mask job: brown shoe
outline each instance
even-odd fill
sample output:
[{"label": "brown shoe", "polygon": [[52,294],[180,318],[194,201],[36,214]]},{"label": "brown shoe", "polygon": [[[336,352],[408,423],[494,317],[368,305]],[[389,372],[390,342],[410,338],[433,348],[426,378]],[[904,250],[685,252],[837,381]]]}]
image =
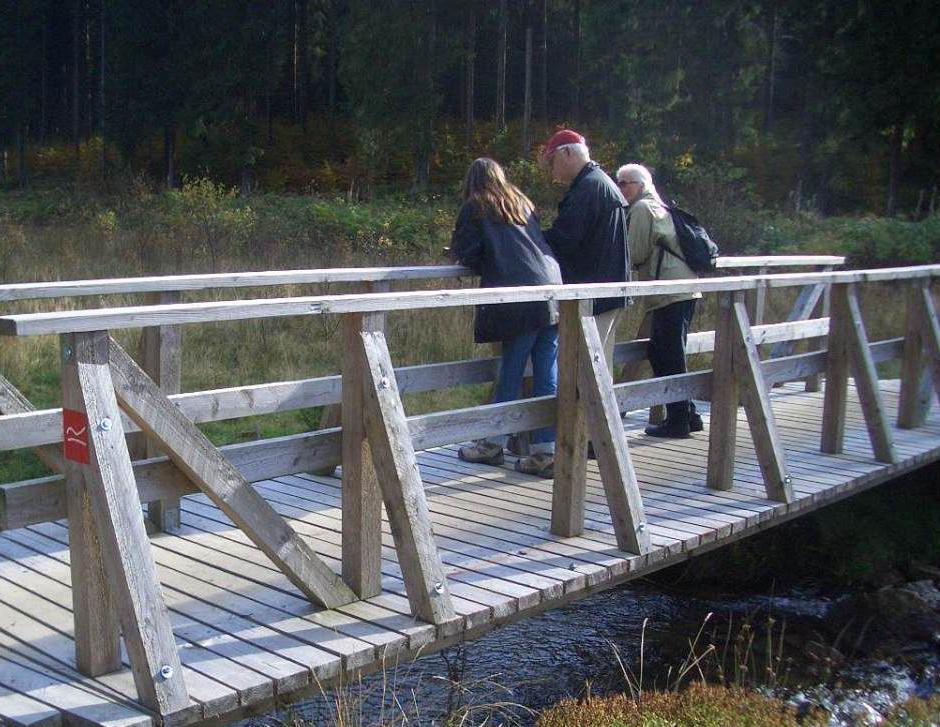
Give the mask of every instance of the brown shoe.
[{"label": "brown shoe", "polygon": [[493,465],[501,465],[504,461],[503,447],[501,445],[484,440],[476,440],[471,446],[461,447],[458,451],[458,456],[461,460],[472,463],[477,463]]},{"label": "brown shoe", "polygon": [[518,460],[515,462],[515,469],[522,473],[535,475],[542,478],[549,479],[554,477],[554,453],[540,452]]}]

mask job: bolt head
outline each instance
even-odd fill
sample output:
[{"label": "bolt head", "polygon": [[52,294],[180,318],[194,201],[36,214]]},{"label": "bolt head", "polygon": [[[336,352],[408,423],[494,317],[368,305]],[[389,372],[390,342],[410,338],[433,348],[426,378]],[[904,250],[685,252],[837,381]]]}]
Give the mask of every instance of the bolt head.
[{"label": "bolt head", "polygon": [[110,431],[112,428],[112,421],[109,417],[105,417],[99,422],[99,426],[100,430],[105,431]]},{"label": "bolt head", "polygon": [[641,521],[637,526],[637,531],[641,533],[642,533],[646,530],[647,524],[646,522]]},{"label": "bolt head", "polygon": [[390,387],[390,382],[388,378],[389,377],[382,377],[379,384],[381,389],[389,389]]},{"label": "bolt head", "polygon": [[74,353],[73,349],[70,347],[65,347],[63,351],[64,358],[67,362],[73,359]]},{"label": "bolt head", "polygon": [[441,581],[440,582],[436,582],[434,585],[434,591],[439,595],[443,594],[444,590],[444,583],[445,582]]},{"label": "bolt head", "polygon": [[168,680],[172,678],[174,674],[174,671],[172,667],[168,665],[163,665],[160,669],[159,673],[161,678],[165,680]]}]

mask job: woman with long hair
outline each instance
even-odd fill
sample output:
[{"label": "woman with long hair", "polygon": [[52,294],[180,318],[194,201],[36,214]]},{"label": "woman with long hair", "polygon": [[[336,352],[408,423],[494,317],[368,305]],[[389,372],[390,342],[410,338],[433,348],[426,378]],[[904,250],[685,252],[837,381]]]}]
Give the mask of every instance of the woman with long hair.
[{"label": "woman with long hair", "polygon": [[[481,276],[481,287],[562,284],[560,270],[543,235],[533,204],[515,185],[508,181],[502,167],[491,158],[478,158],[469,166],[463,186],[463,202],[452,238],[452,251],[458,261]],[[493,402],[511,401],[520,398],[526,363],[532,359],[534,396],[555,395],[557,388],[558,307],[555,302],[534,301],[477,306],[474,333],[476,343],[501,342],[502,360]],[[516,470],[545,477],[553,477],[555,427],[546,427],[535,432],[532,438],[531,456],[516,461]],[[459,450],[460,459],[471,462],[502,464],[506,437],[479,440]]]}]

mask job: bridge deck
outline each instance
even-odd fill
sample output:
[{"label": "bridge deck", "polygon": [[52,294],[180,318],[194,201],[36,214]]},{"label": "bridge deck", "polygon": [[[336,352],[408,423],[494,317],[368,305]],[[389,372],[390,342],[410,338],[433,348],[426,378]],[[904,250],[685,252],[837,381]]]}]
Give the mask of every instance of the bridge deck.
[{"label": "bridge deck", "polygon": [[[182,532],[156,535],[151,539],[194,707],[185,717],[192,723],[214,718],[224,721],[317,691],[344,672],[382,667],[484,632],[493,626],[577,598],[789,519],[887,480],[940,457],[940,413],[935,406],[926,426],[917,430],[894,430],[900,463],[888,467],[873,460],[857,398],[850,392],[844,455],[831,456],[818,453],[822,394],[804,393],[797,383],[773,390],[772,399],[797,498],[789,506],[767,500],[742,409],[733,492],[714,492],[704,488],[708,432],[683,441],[643,437],[641,413],[627,417],[627,432],[656,549],[646,557],[624,556],[617,548],[595,463],[590,464],[586,530],[582,537],[564,539],[548,534],[551,483],[513,472],[510,461],[503,468],[469,465],[457,460],[454,446],[418,454],[435,530],[461,623],[441,629],[412,620],[390,533],[385,528],[383,558],[384,590],[381,596],[332,611],[316,610],[203,495],[184,498]],[[137,702],[130,669],[93,679],[75,672],[67,523],[61,521],[0,534],[0,722],[21,725],[79,724],[132,725],[157,723]],[[303,474],[258,483],[257,488],[338,571],[340,548],[340,479]],[[882,381],[881,387],[892,422],[896,414],[898,382]]]}]

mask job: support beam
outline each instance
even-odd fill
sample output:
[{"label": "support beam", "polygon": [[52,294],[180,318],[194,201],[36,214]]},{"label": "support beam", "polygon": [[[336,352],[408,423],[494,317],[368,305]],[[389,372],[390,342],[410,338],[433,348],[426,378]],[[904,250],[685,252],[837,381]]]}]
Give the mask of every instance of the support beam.
[{"label": "support beam", "polygon": [[843,446],[848,376],[850,366],[876,460],[889,463],[896,462],[893,439],[879,391],[877,374],[861,314],[854,283],[835,285],[832,290],[832,313],[830,317],[830,333],[822,435],[822,451],[828,453],[841,453]]},{"label": "support beam", "polygon": [[940,399],[940,319],[929,288],[925,285],[921,290],[920,296],[923,308],[923,315],[924,323],[923,334],[926,345],[926,351],[929,361],[929,370],[935,393]]},{"label": "support beam", "polygon": [[551,522],[551,533],[566,537],[578,536],[583,532],[585,504],[587,461],[587,423],[585,407],[578,393],[579,372],[583,342],[581,319],[591,314],[591,300],[560,301],[557,406],[556,441]]},{"label": "support beam", "polygon": [[730,490],[733,484],[737,426],[737,412],[740,396],[738,381],[734,369],[734,304],[743,300],[741,293],[728,292],[719,294],[717,302],[717,315],[711,391],[711,404],[709,430],[709,447],[707,477],[707,487],[718,490]]},{"label": "support beam", "polygon": [[649,531],[645,516],[643,503],[627,442],[602,343],[595,319],[590,314],[580,318],[582,336],[579,366],[579,390],[585,405],[589,433],[597,458],[600,476],[604,487],[618,546],[622,550],[640,555],[648,553],[651,547]]},{"label": "support beam", "polygon": [[927,341],[930,337],[929,322],[925,300],[932,306],[929,287],[918,282],[911,287],[908,293],[908,298],[906,328],[900,376],[901,383],[897,424],[901,428],[910,429],[922,426],[926,421],[934,393],[932,382],[928,376]]},{"label": "support beam", "polygon": [[342,322],[343,355],[342,366],[342,570],[344,581],[363,600],[381,593],[381,520],[382,500],[364,422],[366,367],[359,338],[363,332],[379,332],[384,324],[383,315],[354,314],[344,316]]},{"label": "support beam", "polygon": [[[109,367],[109,338],[106,331],[73,335],[71,351],[76,367],[71,379],[79,384],[77,401],[81,406],[67,426],[66,459],[77,464],[83,474],[101,548],[102,561],[119,617],[140,702],[165,717],[186,708],[189,701],[167,609],[162,596],[155,564],[148,541]],[[67,341],[62,353],[67,354],[70,347]]]},{"label": "support beam", "polygon": [[110,343],[111,369],[116,394],[121,406],[140,428],[159,443],[173,463],[196,485],[262,550],[296,587],[315,603],[331,608],[356,600],[355,595],[289,526],[194,424],[181,413],[136,364],[126,352],[112,339]]},{"label": "support beam", "polygon": [[409,429],[384,334],[373,331],[361,331],[358,338],[358,350],[363,362],[365,381],[365,426],[374,464],[383,496],[410,605],[415,616],[432,624],[441,624],[456,618],[441,560],[433,535],[428,506]]},{"label": "support beam", "polygon": [[779,437],[766,383],[762,371],[760,359],[747,316],[746,305],[739,299],[734,302],[732,327],[735,346],[732,355],[735,378],[739,383],[751,435],[763,477],[767,497],[772,500],[790,503],[793,499],[791,480],[787,470],[784,451]]},{"label": "support beam", "polygon": [[[87,463],[64,458],[57,450],[55,454],[60,471],[64,474],[66,503],[69,523],[69,541],[76,661],[78,671],[89,676],[97,676],[121,669],[120,621],[105,572],[99,537],[86,481]],[[84,444],[87,455],[88,434],[87,419],[75,355],[75,335],[65,334],[60,339],[62,370],[62,406],[68,413],[68,420],[63,427],[63,437],[69,452]],[[32,408],[31,404],[24,399],[20,405]],[[36,451],[54,449],[49,445]],[[80,416],[85,424],[76,424]],[[77,455],[76,460],[86,459]]]},{"label": "support beam", "polygon": [[[8,380],[0,374],[0,415],[17,414],[35,411],[35,406]],[[56,473],[63,472],[64,463],[59,446],[40,446],[33,449],[34,453],[46,467]]]},{"label": "support beam", "polygon": [[[178,325],[168,325],[142,328],[140,341],[141,359],[141,367],[159,387],[161,392],[168,395],[181,393],[181,371],[182,327]],[[177,532],[180,527],[180,506],[179,499],[150,501],[147,507],[148,520],[162,532]],[[158,305],[181,303],[182,295],[180,291],[165,291],[149,295],[151,303]],[[163,454],[154,442],[141,436],[142,450],[137,458],[151,458]]]}]

